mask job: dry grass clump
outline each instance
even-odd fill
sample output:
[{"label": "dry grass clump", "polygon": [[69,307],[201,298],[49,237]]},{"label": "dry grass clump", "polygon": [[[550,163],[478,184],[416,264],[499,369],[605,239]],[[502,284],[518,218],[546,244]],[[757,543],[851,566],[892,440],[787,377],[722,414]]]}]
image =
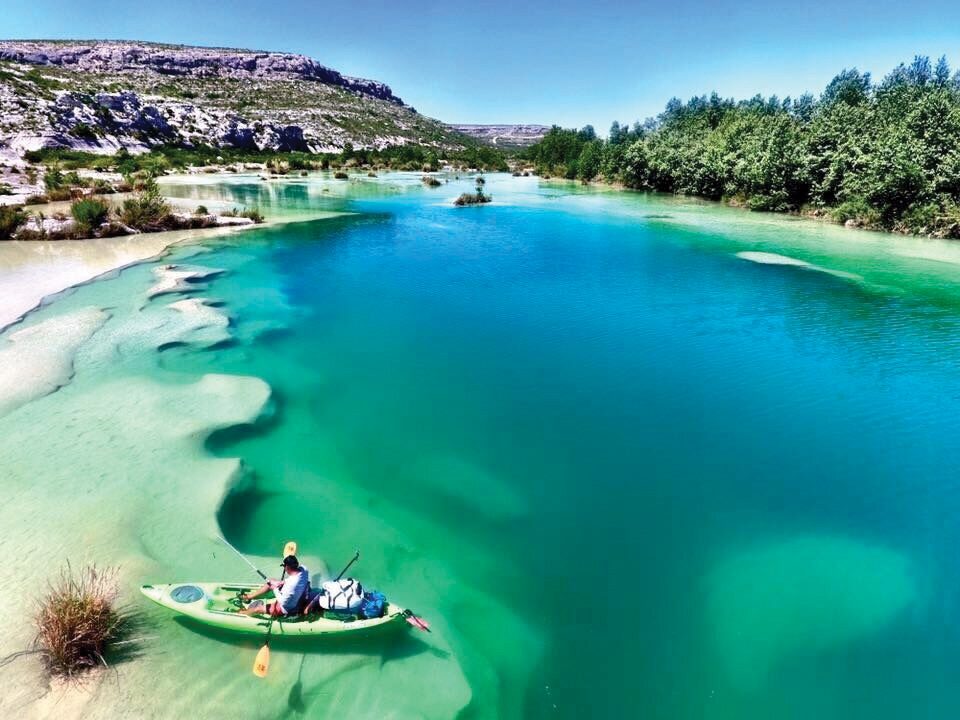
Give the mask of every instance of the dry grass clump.
[{"label": "dry grass clump", "polygon": [[34,619],[37,630],[37,647],[51,674],[70,676],[96,665],[106,665],[105,654],[110,644],[124,633],[129,619],[116,605],[119,591],[116,568],[99,569],[92,565],[75,574],[68,564],[50,584],[48,594],[41,599]]}]

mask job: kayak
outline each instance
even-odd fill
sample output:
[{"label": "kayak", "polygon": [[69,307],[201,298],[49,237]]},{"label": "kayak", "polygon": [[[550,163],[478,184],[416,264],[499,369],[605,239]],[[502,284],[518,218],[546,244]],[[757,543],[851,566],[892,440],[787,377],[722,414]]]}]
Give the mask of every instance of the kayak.
[{"label": "kayak", "polygon": [[[225,630],[254,635],[267,635],[270,620],[266,615],[239,615],[239,594],[254,591],[259,586],[250,584],[206,583],[199,582],[141,586],[140,590],[149,599],[166,608],[204,624]],[[272,637],[320,636],[369,631],[404,622],[411,613],[388,601],[381,618],[360,619],[355,616],[320,615],[279,617],[273,622]]]}]

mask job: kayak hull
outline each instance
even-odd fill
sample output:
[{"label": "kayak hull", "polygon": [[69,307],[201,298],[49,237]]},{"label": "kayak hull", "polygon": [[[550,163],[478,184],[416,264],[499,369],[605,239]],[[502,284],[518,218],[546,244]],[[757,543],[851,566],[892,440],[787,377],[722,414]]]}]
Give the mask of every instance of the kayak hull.
[{"label": "kayak hull", "polygon": [[[235,601],[239,594],[254,591],[259,586],[242,583],[205,583],[201,582],[140,586],[141,593],[154,602],[181,615],[211,627],[248,635],[266,635],[270,624],[270,617],[258,615],[239,615]],[[368,619],[355,619],[347,621],[313,614],[309,617],[295,616],[275,618],[271,633],[272,637],[304,637],[339,636],[356,633],[366,633],[389,626],[400,625],[405,621],[405,610],[392,603],[387,603],[383,617]]]}]

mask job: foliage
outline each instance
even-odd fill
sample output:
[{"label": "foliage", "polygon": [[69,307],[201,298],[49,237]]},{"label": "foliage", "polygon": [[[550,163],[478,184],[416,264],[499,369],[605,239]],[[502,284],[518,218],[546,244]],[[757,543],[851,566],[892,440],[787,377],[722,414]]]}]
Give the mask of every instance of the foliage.
[{"label": "foliage", "polygon": [[170,216],[170,208],[161,195],[155,182],[150,181],[136,197],[125,199],[119,211],[120,219],[125,225],[139,230],[152,231],[161,229]]},{"label": "foliage", "polygon": [[88,234],[97,228],[107,219],[110,209],[106,202],[98,198],[84,198],[73,202],[70,209],[71,214],[75,221],[78,231],[82,234]]},{"label": "foliage", "polygon": [[63,174],[58,165],[55,165],[46,171],[43,177],[44,184],[48,191],[60,189],[64,186],[65,182]]},{"label": "foliage", "polygon": [[960,74],[952,76],[945,58],[934,64],[920,55],[912,63],[900,65],[879,83],[855,69],[842,71],[828,85],[818,99],[806,94],[796,99],[758,96],[739,102],[714,95],[693,98],[685,103],[674,98],[659,117],[631,127],[614,122],[606,140],[597,139],[589,126],[579,131],[555,127],[522,155],[542,174],[589,180],[598,177],[634,188],[733,200],[757,210],[796,211],[809,207],[851,224],[954,237],[958,234],[955,210],[960,199]]},{"label": "foliage", "polygon": [[0,239],[10,239],[19,227],[25,222],[26,218],[22,206],[6,205],[0,205]]},{"label": "foliage", "polygon": [[265,218],[261,212],[257,209],[245,209],[241,210],[237,208],[232,209],[224,212],[221,215],[229,217],[242,217],[252,220],[256,225],[264,222]]},{"label": "foliage", "polygon": [[484,189],[487,180],[481,175],[476,177],[475,182],[475,193],[463,193],[453,202],[457,206],[462,206],[488,203],[492,201],[492,196],[485,194]]},{"label": "foliage", "polygon": [[194,166],[263,163],[276,172],[325,169],[333,165],[337,167],[347,164],[358,166],[383,166],[399,170],[435,171],[445,161],[471,168],[501,171],[508,169],[506,159],[498,149],[473,143],[458,151],[444,150],[423,145],[407,144],[377,149],[358,149],[348,143],[341,153],[312,154],[303,152],[283,152],[200,146],[188,148],[169,145],[156,147],[146,153],[134,156],[123,148],[112,156],[59,148],[46,148],[25,153],[25,158],[31,162],[58,166],[67,169],[89,168],[115,171],[125,175],[141,172],[155,176],[170,171],[182,170]]},{"label": "foliage", "polygon": [[46,595],[40,599],[34,620],[37,631],[37,644],[51,673],[70,676],[85,669],[106,663],[105,657],[110,643],[122,636],[129,619],[115,606],[118,595],[115,570],[100,570],[91,566],[75,575],[68,565],[50,586]]}]

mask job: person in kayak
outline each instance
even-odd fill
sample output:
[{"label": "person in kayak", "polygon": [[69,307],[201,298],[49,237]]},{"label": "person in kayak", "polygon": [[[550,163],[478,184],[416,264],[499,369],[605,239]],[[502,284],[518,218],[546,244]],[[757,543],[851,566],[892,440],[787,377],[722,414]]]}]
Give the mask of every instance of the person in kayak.
[{"label": "person in kayak", "polygon": [[268,580],[267,583],[253,592],[241,595],[241,600],[247,603],[273,590],[276,598],[265,602],[257,600],[238,612],[244,615],[265,614],[276,616],[295,614],[306,595],[309,584],[309,571],[299,563],[298,559],[293,554],[284,558],[282,565],[285,571],[285,578],[281,580]]}]

